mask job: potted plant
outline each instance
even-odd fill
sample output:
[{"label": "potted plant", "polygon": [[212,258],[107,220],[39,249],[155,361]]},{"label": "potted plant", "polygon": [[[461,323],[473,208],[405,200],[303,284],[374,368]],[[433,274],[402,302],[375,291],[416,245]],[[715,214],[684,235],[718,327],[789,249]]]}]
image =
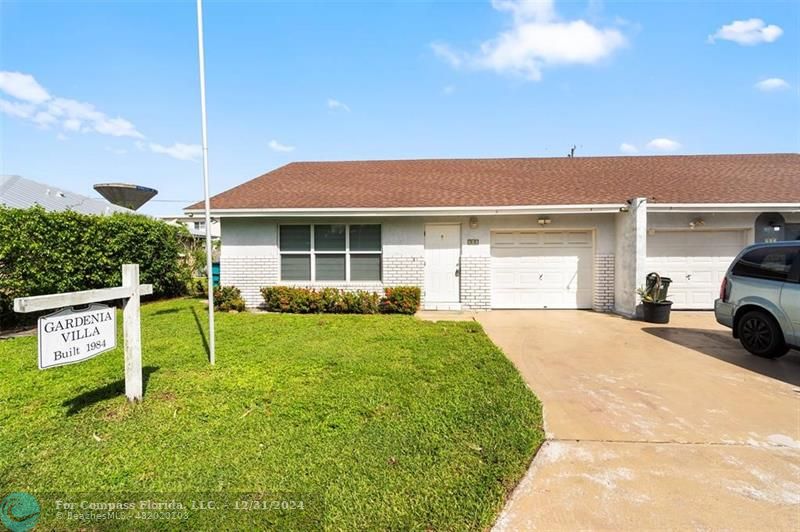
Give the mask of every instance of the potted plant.
[{"label": "potted plant", "polygon": [[647,274],[645,287],[637,290],[638,294],[641,298],[643,310],[643,320],[647,322],[664,324],[669,323],[670,314],[672,302],[667,299],[667,294],[671,279],[665,277],[661,277],[657,272]]}]

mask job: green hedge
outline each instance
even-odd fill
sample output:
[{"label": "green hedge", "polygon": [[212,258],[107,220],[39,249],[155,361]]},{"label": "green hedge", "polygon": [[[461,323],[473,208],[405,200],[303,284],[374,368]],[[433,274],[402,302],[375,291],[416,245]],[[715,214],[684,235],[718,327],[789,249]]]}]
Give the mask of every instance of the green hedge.
[{"label": "green hedge", "polygon": [[0,206],[0,326],[13,324],[24,317],[13,313],[13,298],[18,297],[118,286],[121,282],[121,265],[125,263],[140,263],[140,282],[152,284],[156,297],[183,295],[191,274],[183,261],[184,250],[183,241],[189,236],[185,228],[170,225],[156,219],[140,215],[119,213],[108,216],[83,215],[72,211],[48,212],[40,207],[25,209],[11,209]]},{"label": "green hedge", "polygon": [[374,314],[379,312],[388,313],[400,313],[413,314],[418,309],[420,300],[420,289],[416,287],[401,287],[387,288],[383,297],[374,292],[360,291],[348,291],[331,288],[315,289],[280,286],[262,287],[261,292],[264,299],[266,310],[276,312],[303,313],[341,313]]},{"label": "green hedge", "polygon": [[421,291],[419,287],[413,286],[398,286],[396,287],[389,287],[385,288],[385,294],[381,301],[380,307],[382,313],[390,313],[413,314],[417,311],[420,305],[421,295]]},{"label": "green hedge", "polygon": [[245,311],[245,303],[238,288],[231,286],[224,286],[214,288],[214,305],[216,310],[228,312],[231,311]]}]

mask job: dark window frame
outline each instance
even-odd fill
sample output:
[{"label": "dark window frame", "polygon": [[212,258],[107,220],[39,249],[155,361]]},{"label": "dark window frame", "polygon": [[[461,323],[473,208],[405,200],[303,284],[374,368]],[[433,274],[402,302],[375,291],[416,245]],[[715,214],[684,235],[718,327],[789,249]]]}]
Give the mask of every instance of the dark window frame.
[{"label": "dark window frame", "polygon": [[[366,283],[370,282],[381,283],[383,276],[383,231],[382,224],[364,223],[280,223],[278,227],[278,236],[277,241],[279,256],[279,277],[281,281],[305,283]],[[363,225],[378,226],[379,242],[377,250],[350,250],[350,235],[351,227]],[[344,226],[345,246],[343,250],[316,250],[316,226]],[[345,261],[345,272],[344,279],[319,280],[317,273],[317,256],[344,255]],[[282,228],[288,226],[301,226],[309,228],[310,236],[309,250],[282,250],[281,237]],[[284,256],[297,255],[308,256],[310,262],[309,279],[284,279],[282,262]],[[351,263],[352,256],[373,256],[378,258],[378,279],[352,280]]]}]

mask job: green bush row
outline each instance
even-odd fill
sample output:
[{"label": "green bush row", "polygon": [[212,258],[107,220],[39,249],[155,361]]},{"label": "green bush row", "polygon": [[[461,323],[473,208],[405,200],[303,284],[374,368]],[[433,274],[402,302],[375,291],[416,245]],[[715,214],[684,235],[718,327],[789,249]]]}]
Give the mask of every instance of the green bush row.
[{"label": "green bush row", "polygon": [[214,287],[214,306],[216,310],[223,311],[238,311],[240,312],[245,310],[245,303],[238,288],[231,286]]},{"label": "green bush row", "polygon": [[261,292],[264,299],[266,310],[274,312],[305,313],[354,313],[358,314],[393,313],[413,314],[419,307],[421,294],[419,288],[411,286],[386,288],[383,296],[367,291],[349,291],[332,288],[312,289],[281,286],[262,287]]},{"label": "green bush row", "polygon": [[117,286],[121,284],[121,264],[137,262],[140,266],[140,282],[152,284],[156,297],[183,295],[192,274],[184,259],[184,241],[191,236],[185,228],[170,225],[156,219],[140,215],[119,213],[108,216],[85,215],[71,211],[47,212],[43,208],[15,209],[0,206],[0,326],[11,325],[22,320],[26,316],[13,314],[13,298],[19,297]]}]

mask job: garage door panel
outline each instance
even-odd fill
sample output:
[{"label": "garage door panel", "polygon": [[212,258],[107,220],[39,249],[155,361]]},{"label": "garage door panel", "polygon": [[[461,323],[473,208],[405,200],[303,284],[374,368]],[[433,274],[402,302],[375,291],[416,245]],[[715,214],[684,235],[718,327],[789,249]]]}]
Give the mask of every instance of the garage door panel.
[{"label": "garage door panel", "polygon": [[564,233],[558,232],[545,232],[543,238],[543,243],[546,245],[558,245],[560,246],[564,244]]},{"label": "garage door panel", "polygon": [[729,265],[746,243],[744,231],[682,231],[660,231],[648,235],[647,248],[648,257],[646,263],[648,272],[654,271],[673,280],[669,290],[669,299],[673,301],[673,309],[713,309],[714,301],[718,295],[719,285]]},{"label": "garage door panel", "polygon": [[592,236],[590,232],[584,231],[579,232],[571,232],[567,233],[567,245],[576,245],[591,246],[592,242],[591,240]]},{"label": "garage door panel", "polygon": [[588,231],[518,231],[510,235],[505,232],[492,234],[492,308],[590,308],[592,289],[592,234]]},{"label": "garage door panel", "polygon": [[538,233],[517,233],[515,243],[519,245],[541,245],[542,236]]}]

